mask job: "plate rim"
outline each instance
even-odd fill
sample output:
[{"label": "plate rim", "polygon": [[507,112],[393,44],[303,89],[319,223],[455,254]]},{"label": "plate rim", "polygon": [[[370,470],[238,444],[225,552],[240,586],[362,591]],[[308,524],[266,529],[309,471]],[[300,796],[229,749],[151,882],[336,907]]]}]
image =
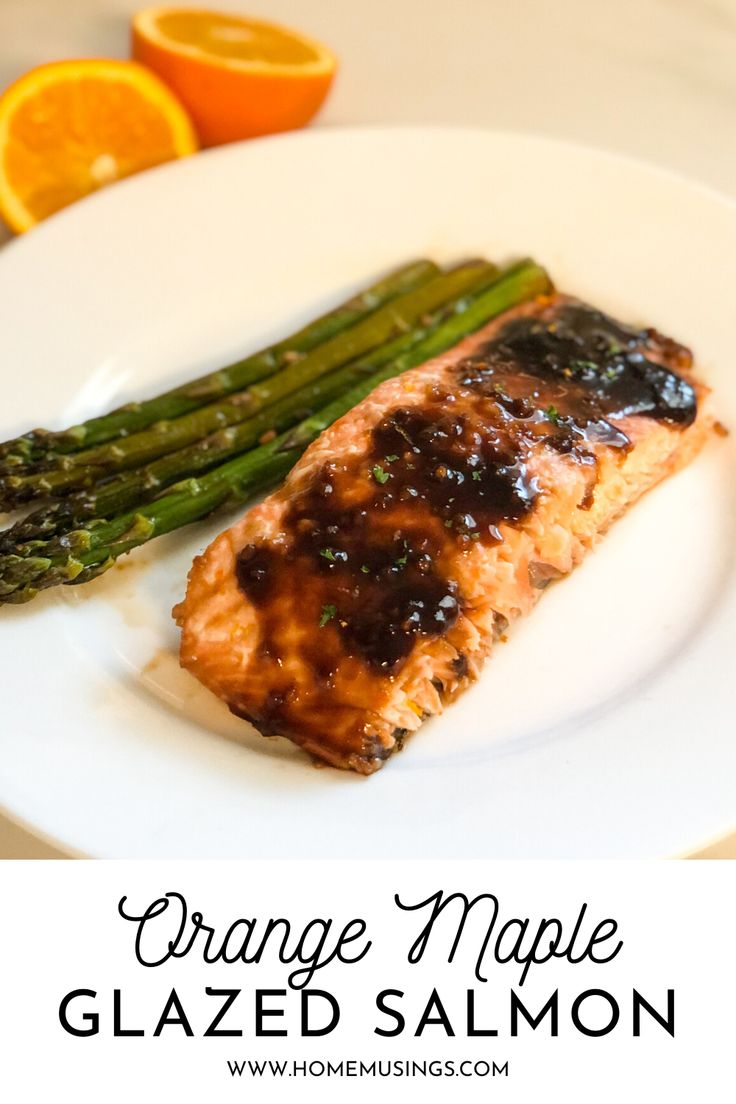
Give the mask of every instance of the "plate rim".
[{"label": "plate rim", "polygon": [[15,250],[25,242],[38,240],[40,236],[92,207],[110,202],[110,197],[123,194],[123,189],[145,187],[145,182],[153,177],[185,171],[194,163],[207,160],[226,159],[239,149],[309,142],[327,135],[352,136],[364,133],[376,134],[401,132],[411,134],[455,135],[460,134],[512,140],[552,146],[614,162],[658,175],[664,180],[687,186],[690,190],[726,206],[736,213],[736,193],[732,196],[705,182],[655,161],[571,138],[509,128],[440,124],[367,123],[363,124],[321,124],[296,130],[260,136],[202,149],[195,154],[156,165],[115,182],[113,187],[104,187],[56,212],[24,233],[16,235],[0,247],[0,264],[8,251]]}]

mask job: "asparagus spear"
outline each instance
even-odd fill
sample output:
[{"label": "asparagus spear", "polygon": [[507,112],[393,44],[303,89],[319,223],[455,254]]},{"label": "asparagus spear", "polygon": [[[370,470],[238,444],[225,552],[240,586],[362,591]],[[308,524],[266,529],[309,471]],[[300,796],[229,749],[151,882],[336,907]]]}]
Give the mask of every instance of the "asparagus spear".
[{"label": "asparagus spear", "polygon": [[493,272],[493,267],[484,261],[472,261],[435,277],[415,290],[398,297],[352,327],[319,346],[301,360],[293,363],[271,378],[256,383],[246,390],[169,422],[162,422],[149,429],[73,455],[57,458],[52,469],[23,475],[7,475],[0,479],[0,508],[11,508],[36,498],[62,495],[75,489],[89,487],[111,473],[140,466],[216,431],[242,422],[273,402],[319,378],[328,372],[410,330],[426,314],[472,286],[476,280]]},{"label": "asparagus spear", "polygon": [[[370,375],[427,335],[430,326],[415,329],[391,342],[366,359],[359,359],[289,395],[239,425],[228,427],[139,469],[124,473],[87,491],[82,491],[33,512],[0,534],[0,553],[32,552],[37,542],[56,536],[91,518],[108,518],[152,499],[162,490],[178,480],[201,473],[255,446],[263,435],[281,431],[308,416],[313,410],[336,397],[362,378]],[[430,325],[437,324],[450,308],[445,308],[433,316]]]},{"label": "asparagus spear", "polygon": [[309,418],[271,442],[215,468],[200,479],[192,478],[174,486],[167,494],[142,508],[106,522],[94,521],[85,529],[78,529],[40,547],[34,557],[0,556],[0,603],[29,601],[40,589],[77,580],[87,580],[111,566],[117,558],[156,537],[205,517],[220,507],[240,503],[282,478],[309,444],[325,428],[364,398],[377,384],[444,351],[506,309],[550,290],[551,284],[544,270],[530,261],[515,266],[469,302],[465,310],[451,318],[427,338]]},{"label": "asparagus spear", "polygon": [[[263,433],[282,430],[304,418],[315,408],[324,404],[395,359],[423,339],[445,319],[467,307],[468,299],[466,294],[450,301],[422,320],[423,325],[404,334],[376,350],[366,358],[360,358],[295,392],[238,426],[230,427],[140,469],[124,473],[88,491],[83,491],[35,511],[0,534],[0,554],[32,555],[37,548],[37,543],[62,534],[88,519],[110,517],[150,500],[167,486],[185,477],[198,474],[252,447]],[[493,281],[497,270],[491,265],[470,289],[475,295]]]},{"label": "asparagus spear", "polygon": [[0,458],[7,458],[5,469],[11,471],[17,464],[42,458],[53,452],[70,453],[143,429],[160,421],[179,417],[217,399],[240,390],[279,371],[299,356],[309,352],[400,295],[419,287],[439,272],[438,265],[428,260],[422,259],[403,266],[286,339],[255,354],[145,402],[127,404],[108,414],[59,432],[39,429],[0,445]]},{"label": "asparagus spear", "polygon": [[348,393],[302,421],[294,430],[282,434],[279,438],[279,450],[291,453],[295,449],[302,451],[331,424],[370,394],[379,384],[427,361],[445,351],[501,313],[521,303],[549,293],[553,287],[546,270],[528,258],[511,266],[486,288],[469,297],[463,309],[434,331],[416,346],[366,379],[357,383]]}]

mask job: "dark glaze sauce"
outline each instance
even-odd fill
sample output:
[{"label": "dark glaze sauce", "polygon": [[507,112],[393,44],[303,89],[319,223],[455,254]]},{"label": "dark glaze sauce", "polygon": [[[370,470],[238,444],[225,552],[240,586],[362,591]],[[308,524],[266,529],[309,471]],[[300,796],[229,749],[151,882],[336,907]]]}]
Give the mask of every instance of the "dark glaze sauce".
[{"label": "dark glaze sauce", "polygon": [[[314,650],[309,639],[304,644],[316,672],[329,680],[334,659],[330,645],[336,629],[347,652],[359,656],[370,668],[391,671],[411,652],[417,637],[441,635],[456,621],[459,607],[457,584],[442,570],[442,559],[452,545],[501,540],[499,523],[521,520],[533,506],[539,491],[506,427],[481,416],[489,400],[472,396],[470,407],[456,414],[443,391],[433,391],[422,408],[396,408],[373,429],[370,453],[356,465],[328,464],[292,504],[284,521],[290,539],[286,553],[264,545],[249,545],[241,551],[237,564],[238,582],[268,624],[272,607],[297,579],[304,594],[321,593],[324,599],[314,618]],[[263,639],[277,634],[277,624]]]},{"label": "dark glaze sauce", "polygon": [[691,425],[698,409],[693,386],[676,373],[647,357],[648,346],[655,345],[682,368],[690,368],[691,358],[687,350],[649,330],[638,332],[624,326],[600,312],[582,305],[570,304],[559,309],[552,320],[529,317],[514,319],[480,353],[481,359],[487,356],[491,363],[500,360],[542,379],[567,381],[576,388],[576,409],[570,412],[577,422],[638,414],[674,424]]},{"label": "dark glaze sauce", "polygon": [[[514,318],[479,353],[458,363],[453,387],[429,386],[422,405],[391,410],[373,430],[368,452],[325,464],[292,501],[283,522],[284,542],[246,545],[237,559],[238,585],[259,610],[261,697],[238,710],[265,732],[292,735],[361,732],[375,682],[399,671],[420,638],[444,636],[456,621],[463,602],[452,568],[461,549],[502,541],[501,523],[519,523],[533,508],[541,491],[527,467],[532,452],[544,445],[588,472],[588,492],[579,507],[590,507],[597,471],[596,449],[602,446],[625,452],[630,440],[610,419],[634,412],[684,427],[695,418],[695,395],[689,383],[644,355],[659,337],[626,329],[595,310],[564,304],[546,315]],[[358,691],[356,705],[341,710],[330,693],[339,677],[343,698],[353,684]],[[673,345],[664,354],[671,360],[686,353]],[[382,755],[380,743],[363,754]],[[464,657],[458,656],[457,672],[466,670]],[[297,637],[299,664],[291,662]]]}]

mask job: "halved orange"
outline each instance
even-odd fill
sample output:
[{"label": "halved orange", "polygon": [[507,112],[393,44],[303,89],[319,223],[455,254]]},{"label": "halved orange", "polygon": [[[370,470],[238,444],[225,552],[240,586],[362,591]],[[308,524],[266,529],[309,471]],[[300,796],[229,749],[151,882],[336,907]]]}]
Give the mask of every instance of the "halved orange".
[{"label": "halved orange", "polygon": [[112,60],[84,59],[47,64],[32,70],[7,89],[0,99],[0,216],[17,232],[25,231],[50,214],[109,183],[156,164],[195,152],[198,144],[192,124],[177,98],[157,77],[136,63]]},{"label": "halved orange", "polygon": [[187,109],[205,146],[301,127],[313,117],[329,91],[337,65],[335,57],[327,48],[291,30],[258,20],[199,9],[156,7],[137,13],[132,22],[132,56],[156,72],[172,88]]}]

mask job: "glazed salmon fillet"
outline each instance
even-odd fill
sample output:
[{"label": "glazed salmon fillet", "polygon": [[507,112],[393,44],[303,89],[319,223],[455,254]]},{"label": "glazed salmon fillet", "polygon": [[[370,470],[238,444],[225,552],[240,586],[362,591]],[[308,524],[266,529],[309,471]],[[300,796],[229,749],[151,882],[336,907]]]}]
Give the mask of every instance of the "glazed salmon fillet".
[{"label": "glazed salmon fillet", "polygon": [[181,663],[263,735],[283,735],[329,764],[367,774],[377,771],[424,719],[437,714],[478,676],[496,641],[512,620],[530,611],[548,581],[567,575],[619,515],[642,494],[692,459],[713,426],[706,389],[694,376],[690,351],[652,330],[634,330],[567,296],[557,295],[509,311],[440,357],[383,384],[311,445],[281,488],[216,539],[192,567],[185,601],[174,612],[182,631]]}]

